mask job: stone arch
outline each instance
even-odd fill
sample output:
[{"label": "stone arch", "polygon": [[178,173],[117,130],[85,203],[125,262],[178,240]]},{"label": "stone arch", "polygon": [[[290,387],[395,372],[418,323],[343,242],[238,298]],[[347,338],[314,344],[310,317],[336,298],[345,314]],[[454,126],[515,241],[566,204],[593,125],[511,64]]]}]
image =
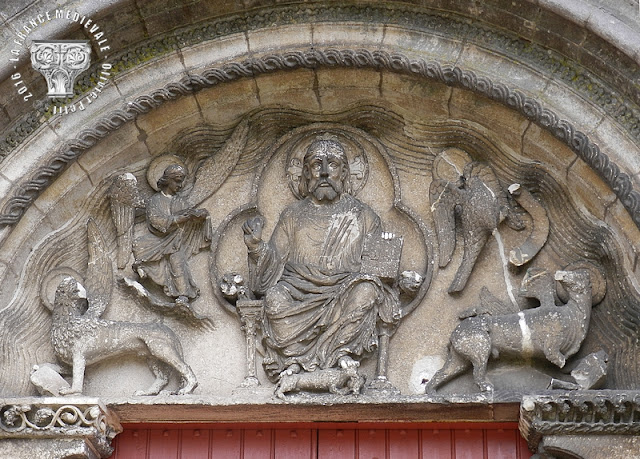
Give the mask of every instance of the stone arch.
[{"label": "stone arch", "polygon": [[[113,163],[107,158],[79,161],[85,155],[98,154],[100,143],[135,139],[145,146],[137,161],[161,151],[162,136],[155,138],[156,148],[145,145],[147,137],[157,135],[139,124],[142,117],[167,116],[160,111],[175,101],[180,109],[187,107],[196,118],[216,106],[214,100],[204,109],[199,95],[212,88],[235,87],[237,100],[249,97],[258,107],[283,97],[289,89],[303,91],[318,103],[332,90],[356,97],[366,94],[351,86],[356,81],[381,98],[393,98],[392,78],[404,77],[403,90],[420,79],[432,81],[447,89],[437,96],[444,113],[456,96],[460,105],[464,103],[497,102],[526,123],[532,122],[545,132],[544,142],[554,138],[576,156],[565,154],[563,175],[604,182],[595,191],[605,190],[597,217],[611,224],[630,249],[636,249],[639,218],[636,159],[638,150],[634,106],[616,102],[613,88],[599,74],[586,72],[582,64],[562,66],[558,48],[527,44],[527,39],[496,27],[499,21],[479,23],[469,19],[471,10],[451,13],[415,6],[379,7],[375,5],[339,7],[314,5],[307,19],[294,24],[286,15],[306,9],[300,6],[281,7],[273,6],[247,11],[230,11],[228,15],[190,27],[181,22],[171,34],[155,34],[147,41],[118,51],[122,67],[85,117],[70,115],[40,123],[4,157],[0,223],[0,245],[6,250],[1,271],[5,285],[20,277],[32,243],[62,224],[74,209],[55,217],[50,212],[68,193],[93,192],[110,169],[124,166],[122,157]],[[299,83],[281,91],[272,83],[261,86],[261,77],[275,78],[299,75]],[[332,84],[329,78],[343,72],[347,79],[345,85]],[[420,27],[410,15],[431,21]],[[589,33],[596,33],[596,22],[586,23]],[[627,56],[633,51],[612,39]],[[155,54],[154,47],[164,41],[169,44]],[[638,261],[627,255],[631,272]],[[589,94],[589,85],[597,85],[598,95]],[[170,125],[173,121],[158,119],[161,128]],[[326,72],[324,84],[319,81],[318,71]],[[232,125],[233,108],[226,107]],[[525,136],[526,129],[509,133]],[[564,11],[573,21],[577,13]],[[95,14],[108,15],[107,9]]]}]

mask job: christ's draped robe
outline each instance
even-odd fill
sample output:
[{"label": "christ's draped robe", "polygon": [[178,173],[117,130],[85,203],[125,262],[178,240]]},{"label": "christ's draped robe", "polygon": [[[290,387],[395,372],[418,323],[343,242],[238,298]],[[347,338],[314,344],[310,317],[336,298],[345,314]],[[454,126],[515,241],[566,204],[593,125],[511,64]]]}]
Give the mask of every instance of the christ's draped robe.
[{"label": "christ's draped robe", "polygon": [[355,359],[376,349],[378,342],[377,325],[379,320],[393,325],[399,321],[400,312],[397,294],[376,277],[360,272],[362,253],[365,237],[381,232],[380,219],[371,208],[348,194],[344,194],[335,202],[315,205],[309,197],[295,203],[283,211],[269,242],[262,242],[256,251],[249,253],[252,275],[251,284],[255,292],[265,295],[265,311],[263,337],[266,354],[263,364],[268,376],[273,380],[290,365],[298,364],[306,371],[335,367],[342,356],[349,356]]}]

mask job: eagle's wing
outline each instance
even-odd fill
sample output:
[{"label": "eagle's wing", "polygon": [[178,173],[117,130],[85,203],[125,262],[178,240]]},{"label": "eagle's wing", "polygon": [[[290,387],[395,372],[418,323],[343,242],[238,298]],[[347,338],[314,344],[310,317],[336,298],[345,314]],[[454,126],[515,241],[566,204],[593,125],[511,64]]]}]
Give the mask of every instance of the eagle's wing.
[{"label": "eagle's wing", "polygon": [[87,224],[88,248],[89,255],[87,271],[85,278],[85,285],[87,293],[88,309],[84,316],[99,318],[102,314],[111,300],[114,281],[113,267],[111,257],[104,241],[104,239],[94,220],[90,219]]},{"label": "eagle's wing", "polygon": [[455,221],[456,191],[451,184],[447,181],[435,177],[431,183],[429,191],[431,210],[433,216],[438,242],[439,266],[442,268],[447,266],[451,259],[456,246]]},{"label": "eagle's wing", "polygon": [[479,255],[486,244],[489,237],[497,227],[500,217],[499,196],[501,192],[499,183],[493,171],[489,166],[476,162],[471,162],[464,167],[464,192],[459,191],[462,195],[459,199],[460,224],[464,242],[464,249],[462,261],[449,288],[449,293],[460,292],[465,286],[472,272]]},{"label": "eagle's wing", "polygon": [[189,201],[192,206],[197,206],[214,193],[224,182],[231,173],[247,143],[249,127],[246,119],[239,123],[230,137],[221,149],[207,158],[196,171],[196,176],[194,185],[188,196]]},{"label": "eagle's wing", "polygon": [[137,185],[137,180],[133,174],[129,173],[118,175],[114,180],[109,191],[111,214],[116,229],[118,250],[117,255],[117,265],[119,269],[124,269],[130,257],[132,251],[134,220],[135,222],[135,208],[144,206],[144,202],[139,193]]},{"label": "eagle's wing", "polygon": [[475,182],[476,183],[481,183],[497,202],[500,207],[508,208],[508,199],[492,167],[483,163],[474,161],[466,165],[463,173],[467,183]]}]

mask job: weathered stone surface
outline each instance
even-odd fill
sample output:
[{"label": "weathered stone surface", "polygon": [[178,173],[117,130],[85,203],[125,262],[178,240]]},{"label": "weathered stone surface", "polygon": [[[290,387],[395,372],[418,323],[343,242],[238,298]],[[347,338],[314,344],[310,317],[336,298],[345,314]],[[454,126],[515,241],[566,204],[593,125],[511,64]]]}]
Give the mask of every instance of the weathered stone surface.
[{"label": "weathered stone surface", "polygon": [[527,396],[523,398],[520,413],[520,431],[528,442],[531,450],[538,453],[540,458],[550,458],[566,454],[582,458],[617,458],[636,457],[638,450],[638,433],[640,425],[637,421],[638,407],[638,392],[618,393],[611,391],[585,391],[564,395],[555,395]]},{"label": "weathered stone surface", "polygon": [[122,429],[117,416],[96,399],[82,398],[35,398],[2,399],[0,426],[0,451],[4,457],[19,458],[39,457],[55,459],[72,456],[89,459],[107,458],[114,452],[110,442]]},{"label": "weathered stone surface", "polygon": [[276,77],[269,75],[259,76],[255,78],[256,91],[261,104],[276,105],[286,99],[289,104],[295,106],[304,106],[316,110],[321,110],[320,102],[317,92],[312,90],[316,78],[316,74],[313,70],[301,69]]},{"label": "weathered stone surface", "polygon": [[[92,217],[105,236],[104,253],[115,259],[123,236],[112,218],[108,190],[115,176],[129,173],[138,179],[142,199],[153,194],[145,179],[152,160],[171,152],[181,159],[192,180],[185,180],[185,190],[213,220],[212,248],[182,258],[200,292],[182,305],[203,320],[194,325],[179,314],[166,314],[113,279],[113,293],[104,317],[89,323],[116,332],[123,323],[140,325],[139,334],[161,329],[184,364],[196,374],[182,395],[133,398],[133,390],[155,384],[180,390],[181,380],[157,383],[137,354],[106,360],[83,369],[85,393],[106,398],[129,421],[323,421],[372,420],[515,421],[515,403],[526,393],[542,391],[569,358],[572,365],[589,353],[603,348],[611,355],[605,388],[638,387],[637,329],[640,302],[636,279],[639,241],[637,67],[627,54],[636,30],[615,10],[613,26],[593,23],[612,9],[583,17],[580,3],[490,1],[483,4],[463,1],[309,4],[280,4],[272,1],[200,3],[175,0],[137,5],[111,0],[81,11],[100,13],[104,28],[115,34],[113,61],[117,68],[113,80],[86,113],[47,119],[41,106],[20,105],[10,79],[0,83],[4,141],[1,145],[0,314],[3,384],[9,394],[34,394],[29,378],[31,366],[54,359],[50,337],[51,288],[60,277],[73,276],[84,284],[89,279],[85,224]],[[299,197],[299,178],[310,133],[336,132],[351,158],[355,198],[378,216],[385,232],[402,236],[402,250],[361,273],[381,289],[374,300],[365,290],[352,298],[381,319],[368,320],[349,311],[320,325],[327,340],[340,335],[333,328],[344,325],[374,329],[369,343],[338,343],[358,366],[346,359],[302,373],[273,374],[271,382],[261,364],[263,355],[279,347],[261,343],[266,321],[261,319],[265,301],[248,298],[250,309],[229,301],[218,291],[221,275],[236,271],[249,278],[242,223],[264,213],[264,240],[277,233],[276,224]],[[482,371],[450,379],[437,397],[423,395],[424,385],[446,361],[448,340],[460,320],[499,324],[493,330],[521,344],[528,317],[543,309],[558,317],[549,336],[574,335],[573,346],[560,356],[547,352],[538,361],[497,357]],[[565,271],[587,260],[607,278],[607,290],[580,329],[570,333],[561,327],[576,322],[548,287],[542,295],[525,298],[517,294],[528,263],[545,272]],[[450,265],[445,265],[437,193],[428,194],[436,175],[438,156],[450,148],[464,149],[475,167],[481,163],[492,170],[491,180],[461,171],[445,187],[464,195],[450,207]],[[140,209],[129,209],[129,239],[151,232]],[[504,190],[517,183],[543,211],[536,214]],[[510,255],[542,227],[547,234],[515,264]],[[381,317],[380,298],[391,298],[400,306],[397,317]],[[510,206],[526,230],[495,223]],[[127,251],[118,261],[116,278],[135,276]],[[268,320],[288,319],[286,302],[272,302]],[[477,201],[482,189],[508,203],[493,207]],[[52,38],[82,37],[78,28],[58,27]],[[496,385],[494,394],[465,395],[487,386],[484,376]],[[97,349],[101,359],[123,350],[118,345]],[[160,291],[180,275],[172,272],[156,285]],[[29,85],[36,76],[25,63],[19,63]],[[229,140],[244,125],[247,142]],[[588,374],[583,389],[599,382],[596,372]],[[550,434],[541,444],[551,452],[556,440]],[[32,83],[39,97],[44,95],[44,82]],[[339,240],[332,249],[360,246]],[[478,245],[480,256],[469,257],[467,248]],[[469,269],[461,283],[457,272],[462,264]],[[527,357],[531,349],[522,346],[514,354]],[[182,251],[187,243],[177,242],[170,250]],[[0,74],[11,74],[4,59]],[[486,366],[488,358],[466,366]],[[604,46],[596,32],[615,46]],[[46,382],[59,391],[63,382]],[[512,327],[502,326],[509,313]]]},{"label": "weathered stone surface", "polygon": [[25,438],[21,439],[3,439],[0,443],[0,453],[5,457],[15,459],[29,459],[35,457],[46,459],[64,459],[70,457],[81,459],[97,459],[109,456],[103,456],[96,452],[89,442],[83,439],[66,439],[62,438],[44,439],[34,439]]},{"label": "weathered stone surface", "polygon": [[337,396],[330,394],[289,394],[286,403],[274,396],[273,391],[235,391],[233,399],[192,395],[178,398],[166,396],[130,398],[126,399],[107,397],[102,400],[117,414],[121,422],[241,422],[247,418],[255,422],[272,422],[276,419],[289,422],[347,421],[357,419],[361,422],[388,422],[396,418],[396,412],[402,412],[402,420],[420,422],[426,419],[445,422],[464,422],[484,420],[499,422],[515,422],[518,418],[519,402],[494,403],[495,399],[485,394],[429,397],[425,395],[417,396],[368,396],[364,393],[358,396]]},{"label": "weathered stone surface", "polygon": [[159,89],[163,87],[166,80],[178,81],[186,75],[185,68],[180,54],[176,52],[165,55],[161,58],[151,60],[138,67],[134,72],[125,72],[112,78],[113,83],[124,98],[129,99],[138,94],[142,86],[148,90]]}]

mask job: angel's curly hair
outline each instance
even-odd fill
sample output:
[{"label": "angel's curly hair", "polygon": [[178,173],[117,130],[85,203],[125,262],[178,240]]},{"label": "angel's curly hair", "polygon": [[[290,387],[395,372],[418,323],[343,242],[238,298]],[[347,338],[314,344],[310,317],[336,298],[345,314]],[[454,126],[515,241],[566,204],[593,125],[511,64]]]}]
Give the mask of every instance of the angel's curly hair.
[{"label": "angel's curly hair", "polygon": [[177,164],[172,164],[165,169],[162,176],[157,182],[158,189],[163,190],[168,184],[168,179],[174,177],[180,173],[186,176],[186,170],[181,165]]}]

